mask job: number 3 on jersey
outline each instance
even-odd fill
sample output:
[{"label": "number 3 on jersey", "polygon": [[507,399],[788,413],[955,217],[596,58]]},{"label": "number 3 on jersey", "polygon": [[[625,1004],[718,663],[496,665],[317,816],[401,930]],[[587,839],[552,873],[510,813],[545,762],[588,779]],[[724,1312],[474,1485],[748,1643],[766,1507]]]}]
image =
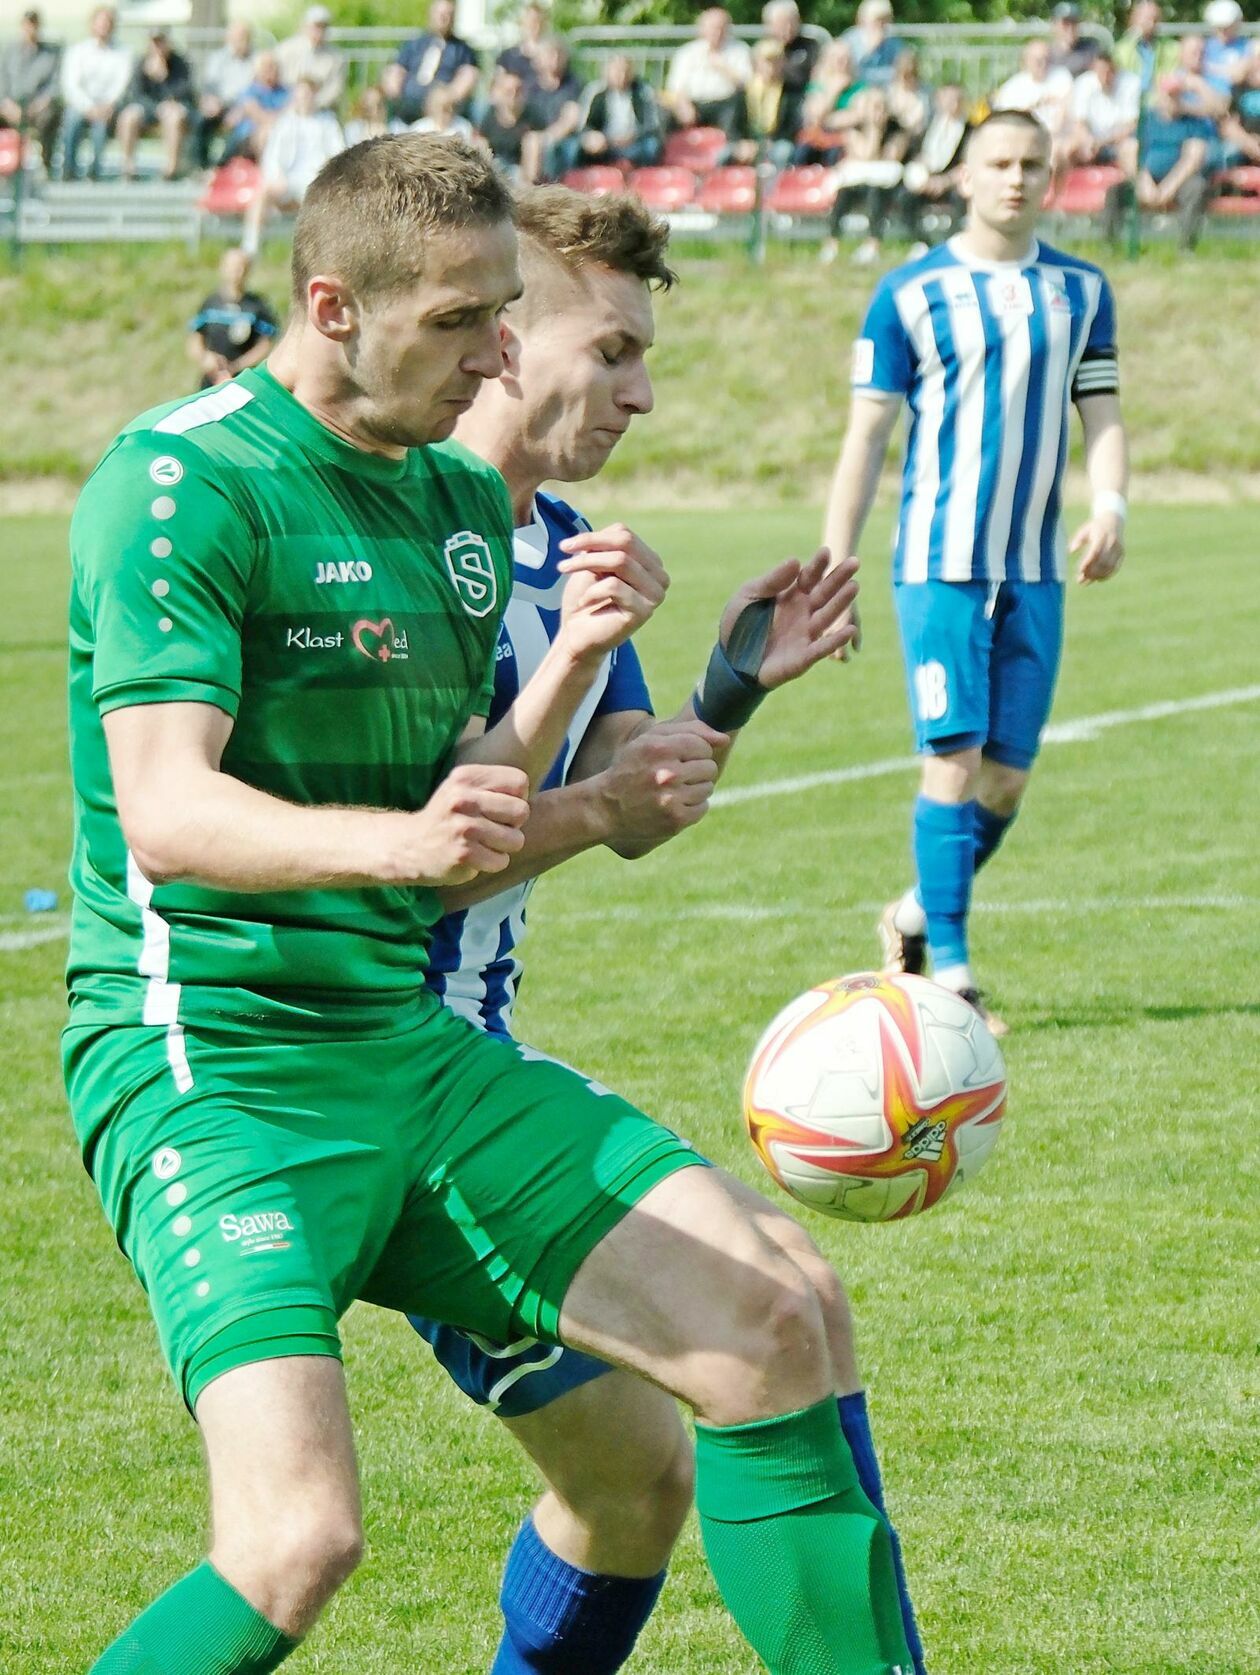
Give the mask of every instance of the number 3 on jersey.
[{"label": "number 3 on jersey", "polygon": [[920,719],[926,721],[940,720],[948,710],[948,694],[946,672],[940,661],[930,661],[916,666],[914,680],[917,707]]}]

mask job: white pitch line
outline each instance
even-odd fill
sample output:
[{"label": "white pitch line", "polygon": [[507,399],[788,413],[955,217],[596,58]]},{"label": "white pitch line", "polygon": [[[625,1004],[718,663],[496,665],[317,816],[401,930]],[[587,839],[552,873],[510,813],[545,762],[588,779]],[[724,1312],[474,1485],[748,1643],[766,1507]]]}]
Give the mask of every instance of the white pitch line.
[{"label": "white pitch line", "polygon": [[40,928],[20,932],[0,933],[0,952],[13,952],[62,939],[68,934],[68,924],[61,923],[54,925],[46,925]]},{"label": "white pitch line", "polygon": [[[1260,684],[1210,693],[1186,699],[1157,702],[1130,710],[1107,712],[1047,726],[1042,735],[1042,744],[1089,742],[1107,729],[1260,700]],[[920,765],[916,756],[901,756],[843,768],[718,790],[711,799],[714,807],[735,805],[743,802],[790,795],[820,787],[837,785],[906,772]]]},{"label": "white pitch line", "polygon": [[[614,922],[715,921],[756,922],[816,919],[821,912],[832,917],[851,915],[874,918],[887,905],[885,900],[834,904],[707,902],[673,905],[657,910],[625,904],[566,912],[562,906],[548,901],[546,918],[567,925]],[[1032,899],[1020,902],[972,903],[971,912],[986,915],[1033,915],[1208,911],[1244,911],[1252,914],[1260,905],[1260,897],[1249,895],[1190,895],[1186,896],[1078,899]]]}]

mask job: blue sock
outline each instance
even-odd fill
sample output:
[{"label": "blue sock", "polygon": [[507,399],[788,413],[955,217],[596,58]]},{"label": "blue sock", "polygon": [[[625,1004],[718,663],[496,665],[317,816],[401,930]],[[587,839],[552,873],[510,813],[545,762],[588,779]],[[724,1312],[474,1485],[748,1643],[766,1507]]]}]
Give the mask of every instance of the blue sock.
[{"label": "blue sock", "polygon": [[1000,844],[1016,815],[1000,815],[977,800],[974,804],[975,815],[974,832],[974,870],[978,871],[989,860]]},{"label": "blue sock", "polygon": [[507,1627],[489,1675],[537,1675],[614,1675],[628,1660],[638,1636],[655,1605],[665,1581],[665,1571],[651,1578],[637,1579],[589,1573],[572,1566],[552,1552],[539,1537],[531,1517],[524,1522],[509,1555],[499,1600]]},{"label": "blue sock", "polygon": [[881,1474],[870,1428],[865,1391],[837,1398],[843,1432],[852,1454],[862,1490],[883,1516],[890,1535],[904,1630],[916,1675],[926,1675],[924,1655],[906,1579],[899,1537],[889,1518],[885,1504]]},{"label": "blue sock", "polygon": [[976,803],[942,804],[920,795],[914,804],[913,845],[921,898],[926,916],[929,949],[935,971],[969,963],[966,922],[974,869]]}]

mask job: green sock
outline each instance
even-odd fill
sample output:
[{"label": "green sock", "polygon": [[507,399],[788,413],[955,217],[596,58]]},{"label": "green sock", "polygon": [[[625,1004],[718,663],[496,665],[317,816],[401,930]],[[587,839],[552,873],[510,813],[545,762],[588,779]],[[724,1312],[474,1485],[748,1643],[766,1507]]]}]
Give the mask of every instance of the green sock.
[{"label": "green sock", "polygon": [[885,1524],[861,1489],[832,1396],[812,1407],[769,1420],[722,1428],[697,1426],[697,1506],[707,1556],[721,1594],[744,1635],[774,1675],[910,1675],[911,1661],[904,1637],[890,1544]]},{"label": "green sock", "polygon": [[295,1649],[297,1642],[279,1631],[224,1580],[207,1561],[160,1596],[98,1660],[89,1675],[268,1675]]}]

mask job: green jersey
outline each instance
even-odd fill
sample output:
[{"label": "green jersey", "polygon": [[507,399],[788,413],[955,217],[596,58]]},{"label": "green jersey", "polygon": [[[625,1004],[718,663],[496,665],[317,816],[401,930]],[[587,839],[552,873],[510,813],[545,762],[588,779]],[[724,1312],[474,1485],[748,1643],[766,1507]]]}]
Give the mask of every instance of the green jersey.
[{"label": "green jersey", "polygon": [[204,1023],[272,1013],[352,1012],[363,1028],[417,999],[439,900],[425,887],[391,887],[236,893],[183,884],[151,884],[129,853],[119,824],[101,717],[123,706],[179,701],[213,704],[235,722],[221,769],[245,783],[292,803],[415,810],[429,800],[470,717],[488,714],[499,623],[510,593],[512,518],[506,487],[494,470],[454,442],[415,450],[396,461],[358,450],[329,431],[263,368],[213,390],[140,416],[119,435],[83,489],[72,524],[70,728],[76,823],[72,876],[75,898],[68,976],[74,1022]]}]

